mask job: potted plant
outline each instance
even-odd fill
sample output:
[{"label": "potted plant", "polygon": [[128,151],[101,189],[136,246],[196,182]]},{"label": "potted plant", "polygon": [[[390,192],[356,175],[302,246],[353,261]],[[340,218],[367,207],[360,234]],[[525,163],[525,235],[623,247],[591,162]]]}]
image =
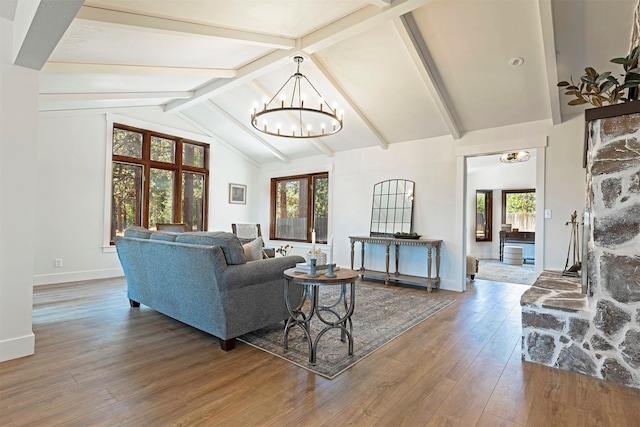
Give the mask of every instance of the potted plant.
[{"label": "potted plant", "polygon": [[638,95],[638,87],[640,84],[640,69],[638,66],[638,59],[640,52],[640,46],[636,46],[632,50],[626,57],[614,58],[610,62],[622,65],[625,73],[620,76],[625,78],[621,82],[609,71],[599,74],[593,67],[585,67],[585,74],[581,76],[579,85],[575,84],[571,78],[571,82],[563,81],[559,82],[556,86],[564,88],[565,95],[576,97],[567,103],[570,105],[579,105],[589,103],[597,107],[601,107],[607,104],[614,105],[623,102],[627,102],[636,100]]},{"label": "potted plant", "polygon": [[276,253],[280,254],[282,256],[287,256],[289,251],[292,249],[292,246],[288,245],[290,244],[286,244],[282,246],[281,246],[276,249]]}]

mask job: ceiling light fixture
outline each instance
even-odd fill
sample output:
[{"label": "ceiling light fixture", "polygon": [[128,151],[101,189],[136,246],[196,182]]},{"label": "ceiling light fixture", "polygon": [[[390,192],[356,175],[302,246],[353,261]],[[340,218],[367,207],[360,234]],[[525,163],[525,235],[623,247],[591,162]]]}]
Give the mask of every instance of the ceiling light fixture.
[{"label": "ceiling light fixture", "polygon": [[[296,73],[291,76],[270,100],[264,99],[262,109],[258,110],[257,104],[253,107],[251,115],[251,124],[257,130],[268,135],[292,138],[313,138],[331,135],[341,130],[343,126],[343,112],[337,112],[336,107],[328,104],[309,80],[300,71],[300,65],[304,59],[300,56],[295,56],[294,61],[297,65]],[[308,85],[313,96],[317,96],[318,108],[309,107],[310,102],[305,103],[307,94],[303,90],[304,81]],[[290,93],[290,101],[285,97]]]},{"label": "ceiling light fixture", "polygon": [[520,152],[503,153],[500,157],[500,161],[504,163],[514,163],[525,162],[530,159],[530,153],[527,151],[518,151]]},{"label": "ceiling light fixture", "polygon": [[524,59],[521,57],[513,57],[515,58],[511,58],[508,62],[509,65],[513,67],[518,67],[524,64]]}]

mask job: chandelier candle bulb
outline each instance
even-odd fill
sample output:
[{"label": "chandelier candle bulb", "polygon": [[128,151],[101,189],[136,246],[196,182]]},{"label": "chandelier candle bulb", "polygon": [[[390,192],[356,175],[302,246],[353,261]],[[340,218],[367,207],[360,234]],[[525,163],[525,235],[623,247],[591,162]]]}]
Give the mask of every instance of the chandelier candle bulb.
[{"label": "chandelier candle bulb", "polygon": [[311,254],[311,258],[314,259],[315,259],[316,255],[315,248],[316,234],[315,230],[316,229],[312,230],[312,237]]}]

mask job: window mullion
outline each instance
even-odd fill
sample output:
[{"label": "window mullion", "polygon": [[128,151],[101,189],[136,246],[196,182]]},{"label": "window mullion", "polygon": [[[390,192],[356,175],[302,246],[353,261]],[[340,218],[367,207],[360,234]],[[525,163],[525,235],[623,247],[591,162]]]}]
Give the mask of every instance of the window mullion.
[{"label": "window mullion", "polygon": [[150,141],[151,135],[149,131],[143,131],[143,161],[144,165],[143,176],[143,206],[142,221],[141,225],[147,229],[149,226],[149,211],[150,189],[150,172],[151,168],[150,155]]},{"label": "window mullion", "polygon": [[178,223],[183,222],[182,219],[182,183],[183,179],[182,164],[182,139],[176,139],[176,145],[175,156],[176,174],[174,182],[174,222]]}]

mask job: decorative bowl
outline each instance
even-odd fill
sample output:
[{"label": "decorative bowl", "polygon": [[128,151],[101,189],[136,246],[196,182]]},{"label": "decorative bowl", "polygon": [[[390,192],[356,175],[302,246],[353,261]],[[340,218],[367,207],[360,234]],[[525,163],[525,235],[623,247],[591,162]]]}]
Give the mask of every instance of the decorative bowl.
[{"label": "decorative bowl", "polygon": [[394,233],[394,237],[396,238],[403,239],[418,239],[422,236],[418,234],[413,232],[412,233],[408,233],[398,232],[399,233]]}]

